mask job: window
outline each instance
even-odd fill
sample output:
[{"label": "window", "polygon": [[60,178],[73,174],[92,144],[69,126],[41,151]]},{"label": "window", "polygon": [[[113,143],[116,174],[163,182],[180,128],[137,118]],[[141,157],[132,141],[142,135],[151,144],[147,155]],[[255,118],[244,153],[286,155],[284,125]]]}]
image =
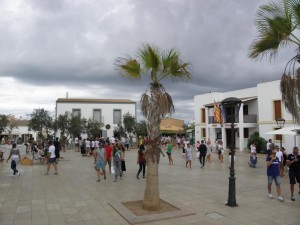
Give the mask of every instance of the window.
[{"label": "window", "polygon": [[243,115],[248,115],[248,105],[243,105]]},{"label": "window", "polygon": [[206,121],[205,108],[202,108],[201,111],[201,123],[205,123]]},{"label": "window", "polygon": [[72,115],[73,117],[80,116],[81,116],[81,109],[72,109]]},{"label": "window", "polygon": [[244,128],[244,138],[249,138],[249,128]]},{"label": "window", "polygon": [[101,109],[94,109],[93,112],[93,121],[96,121],[101,123],[102,121]]},{"label": "window", "polygon": [[202,137],[206,137],[206,128],[202,128]]},{"label": "window", "polygon": [[276,100],[278,101],[274,101],[274,114],[275,118],[274,119],[282,118],[281,107],[281,100]]},{"label": "window", "polygon": [[122,122],[121,117],[122,119],[121,114],[121,110],[119,109],[114,109],[113,112],[113,123],[116,124],[121,124]]}]

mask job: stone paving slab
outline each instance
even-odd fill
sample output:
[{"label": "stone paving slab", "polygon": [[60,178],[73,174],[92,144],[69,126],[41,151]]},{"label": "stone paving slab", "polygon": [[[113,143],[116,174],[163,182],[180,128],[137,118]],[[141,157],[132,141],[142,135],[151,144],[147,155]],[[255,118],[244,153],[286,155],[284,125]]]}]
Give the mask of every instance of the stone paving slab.
[{"label": "stone paving slab", "polygon": [[[137,151],[133,150],[126,152],[126,164],[127,170],[122,180],[115,183],[113,174],[108,174],[107,180],[102,179],[98,184],[96,181],[97,177],[93,167],[93,159],[89,157],[83,157],[77,152],[70,150],[61,154],[66,160],[59,162],[59,175],[54,175],[54,168],[51,168],[49,176],[43,176],[47,165],[19,166],[22,175],[18,177],[11,176],[10,163],[0,162],[0,225],[13,224],[45,224],[49,225],[60,224],[119,224],[124,225],[129,223],[108,204],[112,202],[123,202],[143,199],[145,179],[136,180],[136,173],[139,167],[136,163]],[[297,225],[300,220],[300,195],[297,194],[295,203],[290,200],[288,175],[282,178],[282,191],[285,201],[281,203],[275,198],[270,200],[267,196],[267,187],[266,168],[263,155],[259,159],[257,168],[250,168],[247,163],[250,155],[243,153],[238,153],[236,159],[236,196],[239,207],[232,208],[225,205],[227,201],[229,169],[228,157],[225,157],[224,163],[220,163],[217,159],[217,155],[213,153],[211,162],[201,169],[198,160],[193,160],[191,169],[185,167],[185,159],[181,158],[181,149],[173,149],[174,166],[169,166],[166,158],[162,157],[159,167],[159,173],[160,195],[163,200],[179,202],[185,207],[197,213],[195,215],[152,222],[146,224],[170,224],[174,225],[181,224],[200,225],[207,224],[238,224],[253,225],[270,224],[274,225],[278,224]],[[276,198],[275,187],[273,183],[272,192]],[[298,187],[294,190],[298,193]]]}]

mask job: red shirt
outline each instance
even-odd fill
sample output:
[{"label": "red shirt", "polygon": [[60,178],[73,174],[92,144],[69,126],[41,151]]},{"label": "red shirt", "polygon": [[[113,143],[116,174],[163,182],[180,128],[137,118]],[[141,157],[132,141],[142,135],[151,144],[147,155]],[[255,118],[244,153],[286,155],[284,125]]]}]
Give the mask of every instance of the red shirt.
[{"label": "red shirt", "polygon": [[111,146],[107,146],[105,147],[106,151],[106,160],[111,160],[111,156],[112,148]]}]

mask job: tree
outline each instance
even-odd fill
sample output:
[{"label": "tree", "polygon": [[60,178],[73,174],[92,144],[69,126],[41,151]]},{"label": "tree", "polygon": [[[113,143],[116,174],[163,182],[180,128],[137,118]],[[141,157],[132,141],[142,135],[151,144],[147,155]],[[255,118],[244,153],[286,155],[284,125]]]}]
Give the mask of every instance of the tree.
[{"label": "tree", "polygon": [[44,109],[38,108],[40,109],[34,109],[33,113],[31,115],[30,113],[31,118],[29,121],[28,126],[29,130],[32,130],[38,132],[38,137],[42,139],[44,138],[43,132],[44,134],[44,131],[47,135],[50,129],[51,130],[53,126],[53,120],[50,116],[48,111]]},{"label": "tree", "polygon": [[147,90],[142,94],[140,102],[141,106],[141,112],[148,122],[147,127],[149,137],[152,141],[147,147],[146,155],[147,167],[147,176],[143,202],[143,208],[147,210],[158,210],[160,206],[159,188],[158,181],[158,163],[161,149],[159,147],[158,143],[160,139],[160,125],[161,119],[175,111],[171,95],[170,96],[166,91],[162,83],[163,80],[169,78],[173,81],[184,80],[191,78],[189,63],[183,63],[180,59],[180,54],[174,49],[162,51],[156,46],[148,44],[144,44],[138,49],[136,58],[126,57],[120,57],[116,59],[115,64],[121,75],[124,78],[132,81],[139,80],[144,76],[150,80],[149,87],[150,91],[150,95],[148,95]]},{"label": "tree", "polygon": [[69,135],[68,129],[70,125],[70,113],[68,112],[64,112],[66,113],[62,115],[62,114],[59,115],[56,122],[57,123],[57,127],[60,131],[62,137],[66,136],[67,138]]},{"label": "tree", "polygon": [[136,121],[135,117],[133,117],[129,112],[125,114],[124,113],[123,118],[124,130],[127,134],[125,134],[126,138],[128,136],[126,135],[134,132],[136,127]]},{"label": "tree", "polygon": [[70,123],[68,129],[68,133],[70,134],[74,137],[80,137],[81,135],[85,130],[85,128],[87,120],[85,118],[81,118],[81,116],[71,116],[70,121]]},{"label": "tree", "polygon": [[281,79],[280,87],[282,95],[282,99],[285,104],[286,109],[290,112],[296,121],[300,122],[299,107],[300,109],[300,70],[295,68],[295,64],[300,61],[300,41],[299,37],[300,25],[300,0],[281,0],[280,3],[271,2],[267,4],[260,6],[256,16],[255,24],[256,24],[258,32],[258,38],[254,41],[250,47],[249,57],[255,59],[261,57],[267,56],[271,59],[273,59],[281,48],[291,44],[296,47],[297,53],[287,64]]},{"label": "tree", "polygon": [[145,120],[142,120],[138,122],[137,121],[135,133],[138,135],[136,136],[141,136],[143,137],[148,136],[147,133],[147,125]]},{"label": "tree", "polygon": [[6,131],[9,121],[8,122],[8,117],[5,115],[0,115],[0,142],[2,139],[2,134],[5,130]]},{"label": "tree", "polygon": [[104,124],[97,121],[95,121],[90,119],[87,121],[86,128],[86,132],[89,138],[89,136],[91,136],[95,138],[95,137],[99,137],[101,128],[105,125]]}]

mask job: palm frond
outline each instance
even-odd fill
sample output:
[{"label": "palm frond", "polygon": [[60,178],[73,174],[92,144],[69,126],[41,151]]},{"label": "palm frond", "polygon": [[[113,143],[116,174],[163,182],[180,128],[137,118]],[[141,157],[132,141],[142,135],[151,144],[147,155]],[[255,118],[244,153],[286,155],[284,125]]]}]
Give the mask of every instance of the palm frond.
[{"label": "palm frond", "polygon": [[297,97],[298,99],[298,93],[295,93],[296,87],[296,80],[289,74],[285,74],[285,72],[282,76],[280,84],[281,91],[282,95],[282,99],[285,104],[285,108],[292,114],[295,119],[295,120],[299,121],[299,111]]},{"label": "palm frond", "polygon": [[171,50],[164,52],[162,56],[163,69],[159,77],[159,81],[160,81],[166,77],[171,77],[172,81],[183,80],[187,80],[191,78],[190,68],[191,64],[189,63],[182,63],[180,59],[180,54],[175,49],[171,49]]},{"label": "palm frond", "polygon": [[142,73],[140,63],[136,60],[130,57],[124,58],[126,57],[119,57],[115,60],[115,64],[117,69],[120,73],[121,76],[127,79],[131,79],[136,80],[136,79],[140,80],[141,79],[141,75]]},{"label": "palm frond", "polygon": [[151,78],[154,83],[157,79],[157,74],[160,69],[161,66],[160,51],[158,48],[149,44],[145,44],[140,48],[138,50],[138,57],[140,58],[144,68],[145,68],[145,70],[151,73]]},{"label": "palm frond", "polygon": [[149,113],[150,101],[150,97],[146,92],[142,94],[140,101],[140,105],[141,111],[143,116],[147,118]]},{"label": "palm frond", "polygon": [[255,58],[267,56],[270,56],[270,60],[275,57],[280,47],[284,46],[290,43],[300,44],[300,41],[294,33],[295,29],[299,29],[299,20],[295,14],[296,13],[300,14],[299,4],[299,0],[295,1],[289,0],[283,0],[279,3],[270,2],[268,5],[262,5],[257,12],[256,17],[255,23],[257,27],[258,31],[258,36],[256,40],[251,44],[248,56],[251,58]]}]

